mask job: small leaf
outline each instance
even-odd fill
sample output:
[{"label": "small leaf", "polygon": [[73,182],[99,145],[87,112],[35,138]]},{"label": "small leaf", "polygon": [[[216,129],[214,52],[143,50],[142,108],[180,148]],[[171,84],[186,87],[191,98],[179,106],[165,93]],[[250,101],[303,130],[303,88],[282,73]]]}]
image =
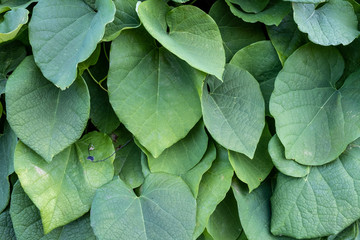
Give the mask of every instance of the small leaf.
[{"label": "small leaf", "polygon": [[14,39],[20,30],[22,26],[28,22],[28,17],[29,11],[23,8],[19,8],[17,9],[11,10],[5,13],[3,17],[3,19],[0,23],[0,43],[8,41]]},{"label": "small leaf", "polygon": [[269,0],[230,0],[230,2],[236,4],[240,6],[243,11],[250,13],[258,13],[262,11],[266,7],[269,2]]},{"label": "small leaf", "polygon": [[25,8],[27,8],[31,3],[36,2],[38,1],[36,0],[2,0],[0,3],[0,13],[2,13],[12,9]]},{"label": "small leaf", "polygon": [[191,239],[195,224],[196,203],[188,186],[178,177],[172,175],[160,173],[151,174],[146,178],[139,197],[123,182],[118,178],[105,185],[97,191],[91,209],[91,225],[93,228],[96,236],[100,239],[114,239],[118,240],[139,239]]},{"label": "small leaf", "polygon": [[90,106],[90,96],[86,84],[82,78],[78,78],[70,88],[64,91],[57,88],[43,76],[40,71],[36,66],[33,58],[29,56],[20,64],[10,77],[7,83],[6,90],[7,118],[13,130],[19,138],[47,161],[51,161],[54,156],[73,143],[80,137],[86,125],[89,116]]},{"label": "small leaf", "polygon": [[139,5],[138,11],[139,17],[146,30],[167,49],[180,58],[186,61],[189,65],[202,71],[216,76],[221,80],[224,69],[225,61],[225,52],[222,43],[220,32],[216,24],[212,18],[204,12],[198,8],[190,5],[185,5],[172,9],[162,0],[147,0]]}]

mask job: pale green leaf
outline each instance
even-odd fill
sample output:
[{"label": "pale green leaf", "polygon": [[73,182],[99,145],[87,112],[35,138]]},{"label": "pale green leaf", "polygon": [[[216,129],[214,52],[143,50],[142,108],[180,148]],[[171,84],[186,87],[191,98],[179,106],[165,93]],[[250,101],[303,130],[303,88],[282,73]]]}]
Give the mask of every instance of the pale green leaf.
[{"label": "pale green leaf", "polygon": [[15,240],[18,238],[16,238],[12,222],[10,215],[9,210],[6,210],[0,214],[0,239],[9,240]]},{"label": "pale green leaf", "polygon": [[2,13],[12,9],[24,8],[28,7],[31,3],[36,2],[38,1],[36,0],[3,0],[1,1],[0,2],[0,13]]},{"label": "pale green leaf", "polygon": [[82,78],[78,78],[69,89],[62,91],[56,87],[44,77],[36,66],[33,58],[29,56],[22,62],[12,74],[7,82],[6,89],[7,118],[12,128],[21,141],[30,147],[47,161],[49,162],[54,156],[73,143],[80,137],[87,123],[90,109],[90,96],[86,84]]},{"label": "pale green leaf", "polygon": [[271,135],[269,131],[267,125],[264,129],[258,145],[257,146],[254,157],[251,159],[243,154],[231,151],[229,151],[229,159],[231,164],[234,169],[236,174],[239,179],[247,184],[250,192],[257,188],[265,179],[269,174],[272,170],[273,166],[271,159],[268,153],[268,144],[271,138]]},{"label": "pale green leaf", "polygon": [[180,6],[172,9],[162,0],[147,0],[139,5],[138,12],[140,20],[148,32],[167,49],[180,58],[184,60],[193,67],[222,79],[222,75],[224,70],[225,60],[225,52],[222,43],[220,32],[214,20],[208,15],[197,7],[189,5]]},{"label": "pale green leaf", "polygon": [[202,105],[203,117],[205,125],[212,136],[216,141],[226,148],[238,152],[243,153],[251,158],[253,157],[258,142],[265,124],[265,106],[263,97],[258,83],[254,77],[248,72],[234,65],[228,64],[225,70],[222,82],[213,76],[209,76],[203,84],[202,99]]},{"label": "pale green leaf", "polygon": [[316,4],[297,3],[293,3],[294,19],[301,31],[308,34],[309,40],[317,44],[326,46],[331,45],[337,45],[341,44],[346,45],[350,43],[359,36],[360,32],[358,30],[358,21],[352,5],[348,2],[343,0],[331,0],[318,8],[316,8]]},{"label": "pale green leaf", "polygon": [[359,220],[355,222],[338,234],[336,235],[331,235],[325,240],[359,240]]},{"label": "pale green leaf", "polygon": [[276,134],[275,134],[270,141],[268,147],[268,151],[271,157],[273,163],[276,168],[282,173],[289,176],[296,177],[302,177],[306,176],[309,172],[310,171],[310,167],[308,166],[302,165],[292,160],[288,159],[285,158],[285,151],[284,147],[280,141]]},{"label": "pale green leaf", "polygon": [[279,173],[274,193],[271,199],[272,211],[271,232],[276,235],[285,235],[297,238],[309,238],[327,236],[333,234],[337,234],[356,220],[360,218],[360,181],[358,175],[360,168],[360,140],[356,140],[355,142],[351,143],[345,152],[336,160],[326,165],[311,168],[309,173],[306,177],[300,178],[293,178]]},{"label": "pale green leaf", "polygon": [[343,58],[335,48],[317,46],[313,44],[308,44],[301,47],[289,57],[275,81],[275,86],[270,102],[270,111],[275,119],[277,135],[285,148],[285,155],[287,159],[293,159],[303,165],[320,165],[330,162],[338,157],[345,149],[348,144],[360,136],[360,110],[357,106],[360,100],[360,72],[353,73],[346,79],[344,84],[340,89],[336,89],[336,83],[342,75],[344,68]]},{"label": "pale green leaf", "polygon": [[269,1],[270,0],[230,0],[230,2],[235,4],[239,5],[242,10],[249,13],[258,13],[262,11],[268,5]]},{"label": "pale green leaf", "polygon": [[20,141],[15,149],[15,169],[24,190],[40,211],[45,234],[49,232],[57,227],[62,226],[76,219],[81,216],[89,210],[94,195],[97,188],[110,181],[113,177],[114,169],[112,164],[114,157],[102,162],[93,162],[87,159],[88,155],[88,148],[91,143],[94,149],[89,153],[94,157],[95,161],[103,159],[114,153],[114,149],[110,138],[104,134],[96,132],[91,132],[56,156],[50,163],[47,162]]},{"label": "pale green leaf", "polygon": [[3,15],[3,19],[0,23],[0,43],[8,41],[16,37],[22,26],[28,22],[28,17],[29,11],[23,8],[19,8],[12,10],[8,11]]},{"label": "pale green leaf", "polygon": [[162,47],[158,48],[152,38],[141,28],[124,31],[111,45],[110,68],[108,78],[108,86],[110,102],[120,120],[136,138],[154,157],[158,157],[164,150],[186,136],[201,117],[201,108],[199,94],[199,89],[204,78],[204,74],[192,68],[185,62],[178,58]]},{"label": "pale green leaf", "polygon": [[101,240],[106,239],[127,240],[144,239],[191,239],[195,224],[196,202],[188,186],[177,176],[161,173],[155,174],[151,174],[146,178],[138,196],[123,182],[117,178],[97,190],[91,209],[91,224],[97,237]]},{"label": "pale green leaf", "polygon": [[32,17],[29,26],[29,36],[35,60],[45,77],[62,89],[69,87],[77,77],[77,67],[78,63],[85,61],[92,53],[104,35],[106,24],[113,21],[115,12],[115,7],[113,1],[109,0],[96,0],[96,11],[93,9],[82,0],[47,0],[41,1],[34,7]]},{"label": "pale green leaf", "polygon": [[14,186],[12,194],[10,212],[17,240],[77,240],[82,239],[91,240],[95,240],[96,238],[90,225],[90,217],[88,213],[78,219],[62,227],[57,228],[45,235],[44,233],[39,210],[37,208],[26,194],[22,188],[19,181]]}]

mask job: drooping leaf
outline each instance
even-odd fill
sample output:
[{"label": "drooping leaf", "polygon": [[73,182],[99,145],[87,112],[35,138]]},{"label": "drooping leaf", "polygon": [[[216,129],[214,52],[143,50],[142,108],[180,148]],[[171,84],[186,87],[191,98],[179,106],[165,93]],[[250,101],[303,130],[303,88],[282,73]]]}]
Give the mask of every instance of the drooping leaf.
[{"label": "drooping leaf", "polygon": [[37,208],[26,194],[22,188],[19,181],[14,186],[12,194],[10,211],[11,219],[12,219],[17,240],[65,240],[75,240],[80,239],[95,240],[96,238],[90,225],[90,217],[88,213],[78,219],[62,227],[57,228],[45,235],[44,233],[39,210]]},{"label": "drooping leaf", "polygon": [[0,193],[0,213],[4,210],[8,204],[10,196],[10,186],[8,176],[14,172],[14,155],[15,147],[17,142],[17,138],[15,134],[10,127],[6,121],[5,123],[4,134],[0,136]]},{"label": "drooping leaf", "polygon": [[12,9],[24,8],[28,7],[31,3],[36,2],[38,1],[36,0],[3,0],[1,1],[0,2],[0,13],[2,13]]},{"label": "drooping leaf", "polygon": [[46,1],[41,1],[34,7],[32,17],[29,26],[29,36],[36,63],[42,71],[43,75],[58,87],[64,89],[70,86],[76,78],[77,74],[77,67],[78,63],[85,61],[92,53],[104,35],[105,29],[105,25],[114,19],[115,9],[113,1],[109,0],[96,0],[96,11],[93,9],[82,0],[64,0],[60,1],[54,0],[48,0]]},{"label": "drooping leaf", "polygon": [[225,197],[230,188],[233,175],[234,171],[231,166],[228,159],[227,150],[218,145],[217,150],[217,156],[211,167],[203,176],[200,183],[199,190],[196,200],[197,204],[196,215],[196,225],[194,233],[195,238],[201,235],[204,230],[211,215],[215,211],[216,207]]},{"label": "drooping leaf", "polygon": [[28,17],[29,11],[23,8],[20,8],[8,11],[3,15],[3,19],[0,23],[0,43],[8,41],[14,39],[20,30],[22,26],[28,22]]},{"label": "drooping leaf", "polygon": [[195,224],[196,202],[188,186],[177,176],[161,173],[155,174],[150,174],[145,180],[144,184],[141,189],[140,196],[138,196],[123,182],[117,178],[97,190],[91,209],[91,225],[93,228],[96,236],[100,239],[114,239],[118,240],[141,239],[191,239]]},{"label": "drooping leaf", "polygon": [[73,143],[80,137],[86,125],[89,116],[90,106],[90,96],[86,84],[82,78],[78,78],[69,89],[62,91],[56,87],[44,77],[36,66],[33,58],[29,56],[24,60],[12,74],[7,82],[6,89],[7,118],[13,130],[19,138],[47,161],[49,162],[54,156]]},{"label": "drooping leaf", "polygon": [[148,0],[139,4],[138,13],[139,17],[142,23],[148,32],[167,49],[180,58],[184,60],[190,65],[204,72],[214,75],[221,80],[225,64],[225,52],[222,43],[220,32],[214,20],[204,12],[198,8],[190,5],[185,5],[172,9],[162,0]]},{"label": "drooping leaf", "polygon": [[302,165],[292,160],[286,159],[285,156],[285,151],[284,147],[277,136],[278,135],[274,135],[270,141],[268,147],[268,151],[271,157],[273,163],[278,170],[282,173],[289,176],[294,177],[304,177],[309,174],[310,170],[309,166]]},{"label": "drooping leaf", "polygon": [[248,13],[241,10],[237,5],[232,3],[232,0],[225,0],[226,2],[229,6],[232,13],[246,22],[254,23],[257,22],[261,22],[267,25],[279,25],[283,18],[291,11],[291,7],[290,3],[282,1],[283,0],[270,0],[266,7],[261,11],[257,13]]},{"label": "drooping leaf", "polygon": [[228,149],[238,152],[243,153],[251,158],[253,157],[258,142],[265,124],[265,106],[259,85],[255,78],[249,72],[229,63],[225,70],[223,78],[223,83],[213,76],[208,76],[203,85],[202,98],[202,105],[203,117],[205,125],[212,136],[217,142]]},{"label": "drooping leaf", "polygon": [[272,26],[266,26],[268,34],[272,44],[276,50],[279,56],[279,58],[282,64],[283,65],[287,58],[298,48],[307,42],[307,39],[304,33],[300,32],[296,24],[293,19],[292,14],[288,14],[282,21],[278,26],[270,25]]},{"label": "drooping leaf", "polygon": [[266,178],[272,170],[273,166],[271,159],[268,153],[268,144],[271,138],[271,135],[269,131],[267,125],[263,131],[261,138],[256,150],[254,157],[251,159],[243,154],[231,151],[229,151],[229,159],[231,164],[234,169],[236,174],[239,179],[247,184],[250,192],[257,188]]},{"label": "drooping leaf", "polygon": [[204,74],[192,68],[185,62],[181,60],[162,47],[158,48],[152,38],[141,28],[124,31],[112,44],[110,60],[110,68],[108,78],[108,86],[110,102],[120,120],[136,138],[154,157],[158,157],[163,151],[187,135],[190,130],[201,117],[201,111],[199,95],[200,86],[204,77]]},{"label": "drooping leaf", "polygon": [[173,174],[178,175],[183,174],[194,167],[202,158],[206,151],[208,144],[208,137],[205,131],[203,122],[201,121],[195,125],[195,126],[189,133],[186,137],[182,139],[169,148],[164,150],[162,154],[158,158],[154,158],[151,154],[147,154],[148,162],[151,172],[164,172]]},{"label": "drooping leaf", "polygon": [[94,195],[97,188],[108,182],[112,179],[114,171],[112,162],[114,157],[102,162],[93,162],[87,159],[88,155],[88,148],[91,143],[94,149],[90,153],[95,161],[106,158],[114,152],[114,149],[110,138],[104,134],[96,132],[92,132],[87,134],[78,141],[54,157],[52,161],[48,163],[33,151],[21,142],[18,143],[15,152],[15,169],[24,190],[40,211],[45,234],[49,232],[57,227],[62,226],[76,219],[81,216],[89,210]]},{"label": "drooping leaf", "polygon": [[360,181],[358,175],[360,168],[360,140],[358,139],[349,145],[346,151],[337,160],[325,165],[311,168],[309,173],[306,177],[300,178],[293,178],[279,173],[274,193],[271,199],[272,213],[271,230],[274,235],[285,235],[297,238],[309,238],[327,236],[333,234],[337,234],[356,220],[360,218]]},{"label": "drooping leaf", "polygon": [[337,45],[341,44],[346,45],[350,43],[359,36],[360,32],[358,30],[358,21],[356,15],[352,6],[349,2],[341,0],[330,0],[322,6],[316,9],[316,4],[298,3],[293,3],[294,19],[301,31],[308,34],[309,40],[317,44],[326,46],[333,45]]},{"label": "drooping leaf", "polygon": [[215,210],[210,217],[206,227],[207,232],[215,239],[230,240],[234,240],[238,239],[241,233],[242,229],[240,221],[238,214],[237,203],[235,199],[232,191],[228,191],[228,192],[224,200],[217,206]]},{"label": "drooping leaf", "polygon": [[110,23],[106,25],[105,32],[105,34],[103,38],[103,41],[111,41],[115,39],[121,32],[121,31],[125,29],[136,28],[140,26],[140,21],[137,14],[135,9],[136,9],[137,0],[114,0],[114,2],[116,9],[114,20]]},{"label": "drooping leaf", "polygon": [[265,109],[267,116],[269,113],[269,103],[270,97],[274,87],[274,83],[275,79],[282,67],[277,54],[273,46],[270,41],[259,41],[248,46],[238,51],[231,60],[230,63],[246,70],[259,82],[260,88],[265,101]]},{"label": "drooping leaf", "polygon": [[9,210],[6,210],[0,214],[0,239],[9,240],[15,240],[18,238],[16,238],[12,222],[10,215]]},{"label": "drooping leaf", "polygon": [[217,0],[212,6],[210,10],[209,15],[214,19],[218,26],[221,34],[226,55],[226,61],[228,62],[238,50],[250,44],[261,40],[265,40],[265,36],[261,27],[261,24],[257,23],[255,24],[251,24],[244,22],[236,17],[231,13],[227,4],[221,0]]},{"label": "drooping leaf", "polygon": [[230,0],[230,2],[235,4],[239,5],[242,10],[249,13],[258,13],[262,11],[266,7],[269,2],[269,0]]},{"label": "drooping leaf", "polygon": [[357,106],[360,99],[359,82],[360,84],[360,72],[354,73],[347,78],[341,88],[337,89],[335,85],[343,73],[344,67],[344,62],[338,51],[334,48],[327,48],[310,44],[303,46],[290,56],[275,81],[275,86],[270,102],[270,111],[275,119],[277,134],[285,148],[285,155],[287,159],[293,159],[301,164],[308,165],[321,165],[330,162],[338,157],[345,149],[348,144],[360,136],[360,111]]}]

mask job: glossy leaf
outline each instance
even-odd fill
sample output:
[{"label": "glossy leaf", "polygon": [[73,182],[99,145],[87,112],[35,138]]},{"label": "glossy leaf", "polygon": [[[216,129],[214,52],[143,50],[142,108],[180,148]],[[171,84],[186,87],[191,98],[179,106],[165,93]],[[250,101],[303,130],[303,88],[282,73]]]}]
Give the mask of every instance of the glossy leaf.
[{"label": "glossy leaf", "polygon": [[221,80],[224,69],[225,61],[225,52],[222,43],[220,32],[216,24],[212,18],[204,12],[198,8],[190,5],[185,5],[172,9],[162,0],[147,0],[139,5],[138,12],[139,17],[142,23],[148,32],[167,49],[174,54],[185,61],[190,65],[204,72],[214,75]]},{"label": "glossy leaf", "polygon": [[21,142],[18,143],[15,153],[15,169],[24,190],[40,211],[45,234],[49,232],[57,227],[62,226],[76,219],[81,216],[89,210],[94,195],[97,188],[108,182],[112,179],[114,170],[112,165],[113,157],[103,162],[93,162],[87,159],[89,144],[92,144],[94,149],[90,154],[97,160],[103,159],[113,153],[114,149],[110,138],[103,133],[93,132],[86,135],[81,139],[54,157],[53,161],[48,163],[33,151]]},{"label": "glossy leaf", "polygon": [[46,78],[48,79],[58,87],[62,89],[68,88],[77,77],[77,65],[81,62],[85,61],[92,53],[104,35],[106,24],[113,21],[115,12],[115,7],[113,1],[109,0],[96,0],[96,11],[81,0],[64,0],[60,1],[54,0],[48,0],[46,1],[41,1],[34,7],[32,18],[29,25],[29,36],[36,63],[39,67]]},{"label": "glossy leaf", "polygon": [[91,224],[98,239],[115,239],[119,240],[138,239],[191,239],[195,224],[195,219],[196,203],[188,186],[177,176],[161,173],[156,174],[150,174],[145,180],[144,184],[141,189],[140,196],[138,196],[123,182],[118,178],[105,185],[97,191],[91,209]]},{"label": "glossy leaf", "polygon": [[86,125],[89,116],[90,106],[90,96],[84,80],[79,77],[69,89],[62,91],[54,86],[53,84],[43,77],[40,71],[36,66],[33,58],[29,56],[22,62],[9,78],[6,89],[7,118],[13,130],[19,138],[47,161],[50,162],[54,156],[73,143],[80,137]]},{"label": "glossy leaf", "polygon": [[287,159],[293,159],[303,165],[321,165],[333,161],[343,152],[348,144],[360,136],[360,111],[356,105],[360,101],[359,80],[360,72],[354,73],[347,78],[341,88],[337,89],[335,85],[343,73],[344,67],[344,62],[338,51],[333,48],[328,48],[307,44],[300,48],[286,61],[283,69],[276,78],[274,91],[270,101],[270,112],[275,117],[277,134],[285,148],[285,155]]},{"label": "glossy leaf", "polygon": [[0,43],[5,42],[11,40],[16,37],[22,26],[28,22],[28,17],[29,11],[23,8],[19,8],[17,9],[11,10],[5,13],[3,17],[3,19],[0,23]]},{"label": "glossy leaf", "polygon": [[108,86],[110,102],[120,120],[126,127],[136,138],[154,157],[158,157],[163,151],[187,135],[190,130],[201,117],[201,111],[199,95],[199,89],[204,77],[204,74],[192,68],[185,62],[181,60],[162,47],[158,48],[152,38],[142,29],[125,30],[112,44],[110,62],[110,68],[108,78]]},{"label": "glossy leaf", "polygon": [[250,73],[230,63],[226,68],[223,79],[223,83],[219,80],[212,76],[207,78],[203,85],[202,98],[202,105],[203,117],[205,125],[212,136],[216,141],[226,148],[238,152],[243,153],[251,158],[253,157],[258,142],[265,124],[265,106],[258,82]]}]

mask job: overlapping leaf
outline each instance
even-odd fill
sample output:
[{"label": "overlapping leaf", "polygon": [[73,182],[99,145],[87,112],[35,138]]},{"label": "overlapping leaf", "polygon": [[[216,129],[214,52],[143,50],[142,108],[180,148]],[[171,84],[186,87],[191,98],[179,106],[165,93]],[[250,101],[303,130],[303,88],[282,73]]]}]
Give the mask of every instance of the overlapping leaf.
[{"label": "overlapping leaf", "polygon": [[3,17],[3,19],[0,23],[0,43],[5,42],[11,40],[16,37],[22,26],[28,22],[28,17],[29,11],[23,8],[19,8],[17,9],[11,10],[5,13]]}]

